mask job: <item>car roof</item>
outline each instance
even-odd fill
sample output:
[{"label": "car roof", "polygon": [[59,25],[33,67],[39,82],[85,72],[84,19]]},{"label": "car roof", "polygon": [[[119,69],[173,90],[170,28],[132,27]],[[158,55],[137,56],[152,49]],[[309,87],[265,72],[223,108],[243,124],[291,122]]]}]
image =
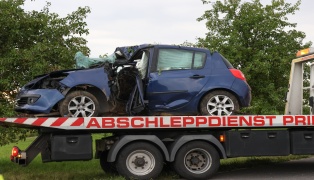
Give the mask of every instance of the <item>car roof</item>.
[{"label": "car roof", "polygon": [[161,48],[180,48],[192,50],[196,50],[209,51],[208,49],[192,47],[182,46],[178,45],[174,45],[156,44],[140,44],[142,45],[127,46],[117,47],[114,52],[116,55],[121,57],[121,55],[124,59],[128,60],[132,59],[133,56],[139,51],[146,48],[156,47]]}]

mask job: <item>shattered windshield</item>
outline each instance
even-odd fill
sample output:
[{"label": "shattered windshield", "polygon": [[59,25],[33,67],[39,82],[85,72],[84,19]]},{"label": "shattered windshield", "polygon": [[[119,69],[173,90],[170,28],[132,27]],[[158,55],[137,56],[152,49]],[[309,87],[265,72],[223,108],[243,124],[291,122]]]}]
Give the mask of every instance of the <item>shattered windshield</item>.
[{"label": "shattered windshield", "polygon": [[74,59],[76,63],[76,68],[89,68],[94,65],[100,64],[107,61],[107,62],[112,63],[116,60],[116,56],[115,53],[112,54],[106,57],[102,58],[90,58],[87,56],[83,55],[83,53],[81,52],[77,52]]},{"label": "shattered windshield", "polygon": [[91,58],[87,56],[86,56],[81,52],[77,52],[74,59],[76,63],[76,68],[89,68],[92,66],[106,62],[113,63],[118,59],[124,59],[128,61],[132,58],[132,57],[138,50],[148,46],[149,45],[144,44],[143,45],[129,46],[121,47],[117,47],[114,52],[110,55],[103,58]]}]

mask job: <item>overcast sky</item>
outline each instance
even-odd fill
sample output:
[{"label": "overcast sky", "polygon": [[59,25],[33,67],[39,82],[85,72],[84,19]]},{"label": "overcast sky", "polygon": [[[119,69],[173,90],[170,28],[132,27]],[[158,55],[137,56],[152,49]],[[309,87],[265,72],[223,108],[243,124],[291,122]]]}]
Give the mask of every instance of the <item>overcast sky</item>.
[{"label": "overcast sky", "polygon": [[[50,11],[57,13],[62,17],[74,11],[79,7],[89,6],[91,11],[86,20],[88,29],[90,34],[85,38],[89,41],[87,45],[91,51],[90,57],[97,57],[106,53],[112,53],[116,47],[121,46],[135,45],[147,43],[174,44],[180,44],[185,41],[196,42],[196,38],[205,36],[206,30],[205,21],[199,22],[195,20],[202,15],[205,10],[209,9],[209,4],[203,5],[202,0],[121,0],[117,1],[109,0],[47,0],[51,2]],[[314,23],[312,22],[314,2],[313,0],[303,0],[299,10],[295,15],[290,17],[288,21],[298,23],[297,29],[306,33],[306,41],[314,41]],[[27,0],[25,4],[25,9],[30,10],[40,10],[46,4],[45,0],[34,0],[36,1]],[[272,0],[260,0],[264,3],[270,3]],[[287,0],[285,1],[295,3],[297,0]]]}]

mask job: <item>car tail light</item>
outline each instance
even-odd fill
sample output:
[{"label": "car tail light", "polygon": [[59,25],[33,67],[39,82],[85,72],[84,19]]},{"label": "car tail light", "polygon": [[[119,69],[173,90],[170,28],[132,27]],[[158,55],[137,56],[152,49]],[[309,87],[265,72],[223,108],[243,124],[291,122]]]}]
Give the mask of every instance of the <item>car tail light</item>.
[{"label": "car tail light", "polygon": [[14,146],[12,149],[11,157],[18,157],[20,150],[18,147]]},{"label": "car tail light", "polygon": [[233,75],[233,76],[242,80],[246,81],[246,79],[244,75],[240,70],[236,69],[229,69],[230,71]]}]

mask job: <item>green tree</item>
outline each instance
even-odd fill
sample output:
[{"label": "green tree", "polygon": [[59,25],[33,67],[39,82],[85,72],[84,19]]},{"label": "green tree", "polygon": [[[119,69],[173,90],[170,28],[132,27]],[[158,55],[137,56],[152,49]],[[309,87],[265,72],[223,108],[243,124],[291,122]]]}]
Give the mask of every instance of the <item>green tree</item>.
[{"label": "green tree", "polygon": [[205,38],[198,38],[198,46],[205,47],[213,51],[216,50],[225,56],[235,67],[240,69],[246,76],[248,82],[252,89],[252,106],[246,110],[247,113],[260,114],[281,114],[284,112],[285,96],[287,90],[291,61],[295,56],[297,50],[310,46],[311,41],[302,46],[302,42],[305,37],[305,33],[295,30],[297,24],[288,22],[288,16],[294,14],[299,8],[300,0],[293,4],[287,3],[283,0],[273,0],[270,4],[264,5],[258,0],[254,0],[242,2],[241,0],[219,0],[211,2],[203,0],[203,3],[211,7],[197,20],[201,21],[205,20],[208,31]]},{"label": "green tree", "polygon": [[[74,56],[77,51],[81,51],[88,54],[89,50],[86,45],[86,40],[81,36],[89,34],[86,25],[85,19],[90,11],[88,7],[80,8],[64,17],[59,17],[58,14],[49,12],[50,2],[39,11],[25,11],[23,7],[25,0],[1,0],[0,3],[0,90],[0,117],[9,117],[16,116],[14,109],[14,105],[13,101],[18,89],[35,76],[52,71],[56,70],[73,68],[74,63]],[[18,129],[8,129],[0,126],[0,145],[8,142],[8,140],[14,140],[19,138],[20,131],[23,135],[24,130],[18,131]]]}]

